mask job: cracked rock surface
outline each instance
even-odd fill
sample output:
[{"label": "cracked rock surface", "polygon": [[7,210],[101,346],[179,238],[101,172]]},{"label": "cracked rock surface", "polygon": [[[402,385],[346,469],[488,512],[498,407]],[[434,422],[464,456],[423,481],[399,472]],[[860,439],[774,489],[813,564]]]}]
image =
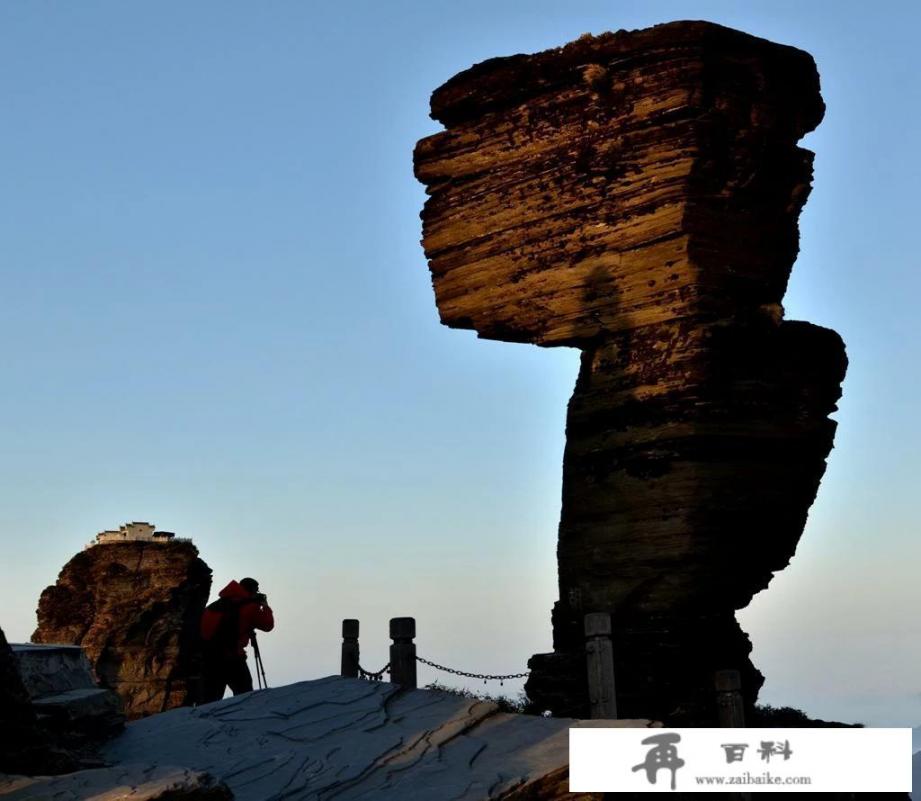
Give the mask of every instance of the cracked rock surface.
[{"label": "cracked rock surface", "polygon": [[488,799],[547,801],[580,797],[568,794],[568,728],[572,726],[609,725],[641,727],[652,725],[649,721],[577,721],[500,713],[494,704],[432,690],[401,691],[397,685],[334,676],[229,698],[203,707],[179,709],[131,723],[123,735],[106,746],[105,757],[118,764],[151,761],[207,773],[226,784],[237,801],[264,801],[270,799],[359,801],[484,801]]},{"label": "cracked rock surface", "polygon": [[588,715],[582,618],[589,612],[612,614],[618,709],[626,717],[651,717],[675,724],[714,725],[713,672],[738,668],[747,705],[752,707],[763,679],[748,658],[751,646],[734,615],[792,558],[832,448],[835,410],[847,362],[842,341],[835,332],[803,322],[784,321],[782,301],[798,247],[798,217],[811,188],[813,154],[796,144],[825,114],[816,67],[808,53],[706,22],[675,22],[643,30],[587,36],[558,49],[485,61],[453,77],[432,95],[431,113],[446,129],[417,143],[414,170],[429,194],[423,213],[423,239],[441,321],[490,339],[580,348],[582,365],[568,411],[558,552],[560,598],[552,613],[554,653],[532,657],[527,693],[539,707],[576,718]]}]

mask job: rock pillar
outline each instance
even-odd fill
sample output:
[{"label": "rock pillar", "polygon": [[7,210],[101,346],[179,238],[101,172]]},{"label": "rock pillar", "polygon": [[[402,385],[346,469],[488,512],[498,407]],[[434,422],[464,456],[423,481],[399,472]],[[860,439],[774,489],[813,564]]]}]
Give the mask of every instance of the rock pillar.
[{"label": "rock pillar", "polygon": [[534,656],[527,691],[534,702],[561,715],[588,716],[582,622],[588,612],[611,613],[619,715],[716,725],[712,675],[719,669],[739,669],[746,705],[752,705],[763,678],[749,661],[750,643],[734,618],[792,557],[833,445],[835,407],[847,364],[842,341],[832,330],[783,319],[782,299],[798,248],[798,216],[812,185],[812,154],[796,144],[823,119],[816,65],[807,53],[706,22],[676,22],[644,30],[583,37],[557,50],[489,60],[455,76],[433,94],[430,108],[446,129],[417,143],[414,167],[429,196],[423,212],[423,239],[442,323],[493,339],[580,348],[583,361],[568,411],[558,554],[560,599],[552,612],[554,653]]}]

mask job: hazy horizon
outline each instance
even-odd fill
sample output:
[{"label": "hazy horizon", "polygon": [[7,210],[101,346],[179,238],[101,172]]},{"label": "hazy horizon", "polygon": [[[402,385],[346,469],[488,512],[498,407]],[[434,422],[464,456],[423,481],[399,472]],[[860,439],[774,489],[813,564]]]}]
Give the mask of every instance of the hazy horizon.
[{"label": "hazy horizon", "polygon": [[[338,672],[340,619],[361,619],[363,663],[374,668],[386,663],[388,617],[416,616],[419,655],[468,671],[518,673],[534,652],[550,650],[565,413],[579,364],[577,351],[486,341],[440,326],[419,236],[424,191],[412,176],[412,146],[440,127],[427,117],[429,93],[457,72],[489,57],[556,47],[581,35],[689,18],[707,19],[810,51],[821,73],[827,118],[803,143],[816,153],[814,189],[801,218],[801,249],[785,300],[787,316],[834,328],[846,341],[850,362],[828,469],[795,558],[738,618],[754,642],[753,661],[766,677],[761,702],[799,707],[815,717],[880,725],[921,723],[918,491],[921,346],[915,296],[921,288],[918,251],[912,241],[918,180],[919,78],[913,51],[920,10],[910,3],[662,2],[472,2],[355,4],[348,10],[319,4],[161,3],[6,4],[0,7],[0,84],[8,122],[0,132],[0,230],[4,385],[0,406],[8,421],[0,509],[6,607],[0,622],[11,642],[29,638],[40,592],[97,531],[140,519],[193,539],[214,572],[215,592],[232,578],[255,574],[276,609],[279,627],[261,640],[269,681],[276,684]],[[424,670],[419,680],[460,684],[454,678]],[[515,694],[521,683],[485,688]]]}]

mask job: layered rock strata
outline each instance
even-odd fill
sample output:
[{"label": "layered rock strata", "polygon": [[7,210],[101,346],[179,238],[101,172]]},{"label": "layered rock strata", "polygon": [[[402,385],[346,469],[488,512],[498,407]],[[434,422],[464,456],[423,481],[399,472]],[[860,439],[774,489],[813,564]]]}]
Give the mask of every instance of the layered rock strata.
[{"label": "layered rock strata", "polygon": [[815,64],[807,53],[709,23],[680,21],[645,30],[584,37],[557,50],[485,61],[451,79],[431,96],[432,114],[446,129],[417,143],[414,170],[429,192],[423,215],[423,239],[442,323],[493,339],[582,349],[582,364],[568,413],[558,554],[560,599],[553,611],[554,653],[533,657],[527,690],[535,704],[561,715],[587,715],[582,619],[588,611],[612,613],[619,713],[681,722],[713,722],[713,671],[741,669],[746,703],[752,705],[763,678],[749,661],[750,644],[734,617],[791,559],[822,476],[836,427],[831,419],[847,365],[843,344],[835,332],[806,323],[784,321],[781,302],[798,248],[798,216],[811,188],[812,154],[796,144],[821,121],[824,111]]},{"label": "layered rock strata", "polygon": [[76,771],[60,777],[41,776],[33,778],[18,776],[0,776],[0,796],[9,801],[118,801],[125,798],[134,801],[233,801],[233,795],[223,783],[216,781],[208,774],[170,766],[150,766],[143,763]]},{"label": "layered rock strata", "polygon": [[38,608],[38,627],[33,635],[34,642],[81,644],[90,661],[101,686],[115,690],[121,697],[129,720],[189,703],[196,692],[199,650],[198,623],[210,592],[211,572],[190,541],[161,543],[131,542],[96,545],[74,556],[61,571],[57,583],[43,591]]}]

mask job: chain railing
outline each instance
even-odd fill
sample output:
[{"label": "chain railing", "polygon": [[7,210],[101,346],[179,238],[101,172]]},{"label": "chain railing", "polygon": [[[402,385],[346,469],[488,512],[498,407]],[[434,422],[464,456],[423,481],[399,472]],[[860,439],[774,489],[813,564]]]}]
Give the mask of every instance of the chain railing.
[{"label": "chain railing", "polygon": [[529,677],[530,672],[526,672],[510,674],[480,674],[447,667],[421,657],[416,655],[416,661],[435,669],[446,673],[462,677],[481,680],[485,683],[492,680],[498,680],[502,686],[505,680],[510,680]]},{"label": "chain railing", "polygon": [[374,682],[383,681],[384,674],[389,674],[391,682],[406,688],[417,688],[417,664],[423,664],[438,671],[461,677],[483,681],[499,681],[503,686],[505,681],[526,678],[531,674],[527,671],[505,674],[479,673],[449,667],[416,655],[415,642],[415,618],[404,617],[390,619],[390,635],[393,642],[390,648],[390,661],[378,671],[368,670],[361,665],[359,659],[359,620],[346,618],[342,623],[341,676],[362,679]]},{"label": "chain railing", "polygon": [[[342,620],[341,676],[349,678],[358,678],[373,682],[382,682],[384,674],[390,674],[390,681],[404,690],[417,688],[417,665],[422,664],[435,670],[469,679],[503,682],[530,677],[528,671],[506,674],[478,673],[452,668],[417,655],[415,642],[416,622],[414,618],[404,617],[390,619],[390,636],[392,640],[389,662],[378,671],[370,671],[361,666],[359,660],[359,621],[355,619]],[[617,719],[617,711],[613,652],[611,615],[606,612],[585,613],[583,621],[585,638],[585,664],[589,713],[592,719]],[[721,727],[743,727],[744,723],[741,677],[737,668],[716,671],[715,680],[719,710],[719,722]]]},{"label": "chain railing", "polygon": [[358,671],[358,677],[373,682],[381,682],[385,673],[390,673],[390,662],[378,671],[369,671],[363,668],[360,664],[357,665]]}]

